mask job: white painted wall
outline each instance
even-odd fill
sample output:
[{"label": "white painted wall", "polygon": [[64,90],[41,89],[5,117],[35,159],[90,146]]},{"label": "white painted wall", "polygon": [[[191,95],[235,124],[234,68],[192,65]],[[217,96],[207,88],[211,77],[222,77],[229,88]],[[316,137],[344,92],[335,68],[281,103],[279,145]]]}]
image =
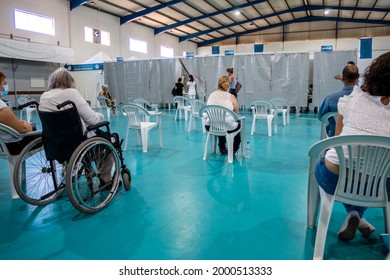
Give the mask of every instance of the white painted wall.
[{"label": "white painted wall", "polygon": [[[36,42],[51,45],[58,45],[65,47],[70,47],[69,33],[70,35],[69,26],[69,2],[62,0],[48,0],[40,1],[18,0],[1,0],[0,5],[0,30],[1,36],[7,38],[9,34],[13,34],[15,39],[27,41],[27,37],[32,42]],[[37,33],[16,29],[14,27],[14,9],[17,9],[53,18],[55,19],[55,27],[56,29],[55,36]],[[22,37],[24,38],[17,38]]]}]

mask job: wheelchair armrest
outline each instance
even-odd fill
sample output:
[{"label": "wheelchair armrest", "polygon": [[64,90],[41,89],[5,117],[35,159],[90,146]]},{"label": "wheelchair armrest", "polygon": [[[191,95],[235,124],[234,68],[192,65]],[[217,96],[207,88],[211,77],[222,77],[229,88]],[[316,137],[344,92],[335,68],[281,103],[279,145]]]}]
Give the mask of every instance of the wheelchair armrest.
[{"label": "wheelchair armrest", "polygon": [[102,122],[92,125],[91,125],[87,127],[87,131],[91,131],[101,127],[106,126],[108,132],[109,130],[109,126],[110,122],[108,121],[102,121]]},{"label": "wheelchair armrest", "polygon": [[34,101],[30,101],[25,103],[21,105],[19,105],[18,109],[22,109],[26,107],[32,106],[33,105],[37,107],[39,106],[39,103],[37,101],[33,100]]}]

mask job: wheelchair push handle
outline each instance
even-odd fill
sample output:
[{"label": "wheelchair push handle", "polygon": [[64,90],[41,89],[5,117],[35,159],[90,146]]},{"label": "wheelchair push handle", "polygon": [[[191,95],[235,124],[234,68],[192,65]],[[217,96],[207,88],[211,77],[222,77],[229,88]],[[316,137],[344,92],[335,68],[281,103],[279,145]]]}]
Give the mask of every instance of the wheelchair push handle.
[{"label": "wheelchair push handle", "polygon": [[27,102],[18,106],[18,110],[19,108],[20,110],[26,107],[34,106],[38,107],[39,105],[39,103],[37,101],[33,100],[28,102]]},{"label": "wheelchair push handle", "polygon": [[58,110],[59,110],[64,107],[68,105],[72,105],[72,107],[76,108],[76,107],[75,103],[69,100],[66,101],[57,105],[56,106]]}]

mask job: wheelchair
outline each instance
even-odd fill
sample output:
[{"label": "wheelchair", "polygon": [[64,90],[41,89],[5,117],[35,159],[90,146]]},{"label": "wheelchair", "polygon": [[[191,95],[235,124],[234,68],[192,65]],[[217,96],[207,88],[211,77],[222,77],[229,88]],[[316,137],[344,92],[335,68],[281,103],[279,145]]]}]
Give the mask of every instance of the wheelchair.
[{"label": "wheelchair", "polygon": [[[89,138],[83,132],[82,123],[75,105],[71,100],[57,105],[58,112],[46,112],[37,110],[42,124],[42,136],[29,143],[21,152],[17,158],[15,164],[13,178],[15,189],[20,198],[30,205],[46,205],[57,199],[66,189],[69,199],[74,207],[82,213],[91,214],[103,209],[113,198],[122,182],[125,190],[131,189],[131,174],[124,163],[121,146],[124,139],[119,139],[118,133],[110,133],[109,122],[105,121],[88,127],[86,132],[97,131],[96,136]],[[30,102],[23,105],[27,107]],[[105,126],[105,131],[101,130]]]}]

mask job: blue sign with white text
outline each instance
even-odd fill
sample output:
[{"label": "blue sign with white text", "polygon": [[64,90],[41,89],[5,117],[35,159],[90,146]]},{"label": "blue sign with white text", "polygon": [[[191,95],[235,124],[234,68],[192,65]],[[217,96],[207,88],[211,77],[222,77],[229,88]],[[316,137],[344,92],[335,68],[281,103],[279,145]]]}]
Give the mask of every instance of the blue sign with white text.
[{"label": "blue sign with white text", "polygon": [[234,50],[225,50],[225,56],[235,55],[234,54]]},{"label": "blue sign with white text", "polygon": [[103,63],[97,63],[93,64],[66,64],[64,67],[69,71],[90,71],[99,70],[103,70]]},{"label": "blue sign with white text", "polygon": [[193,58],[194,56],[194,52],[186,52],[186,57],[189,58]]},{"label": "blue sign with white text", "polygon": [[321,52],[329,52],[333,51],[333,46],[331,45],[327,45],[325,46],[321,46]]}]

